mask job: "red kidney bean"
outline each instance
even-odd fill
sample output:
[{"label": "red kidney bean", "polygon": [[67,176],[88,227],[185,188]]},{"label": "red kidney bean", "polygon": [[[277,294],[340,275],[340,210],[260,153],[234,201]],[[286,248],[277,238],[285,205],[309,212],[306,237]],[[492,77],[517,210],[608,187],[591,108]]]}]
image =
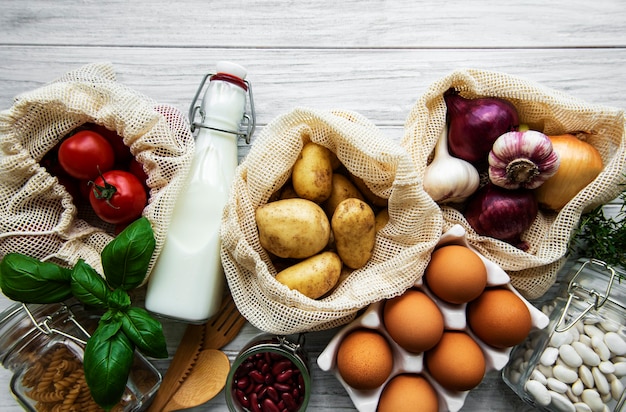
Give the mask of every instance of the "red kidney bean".
[{"label": "red kidney bean", "polygon": [[277,406],[270,398],[265,398],[267,399],[264,399],[262,404],[262,408],[264,412],[280,412],[280,410]]},{"label": "red kidney bean", "polygon": [[292,361],[279,354],[271,352],[266,352],[253,355],[241,364],[236,371],[232,389],[235,401],[247,410],[254,412],[296,412],[304,399],[304,380],[300,371]]}]

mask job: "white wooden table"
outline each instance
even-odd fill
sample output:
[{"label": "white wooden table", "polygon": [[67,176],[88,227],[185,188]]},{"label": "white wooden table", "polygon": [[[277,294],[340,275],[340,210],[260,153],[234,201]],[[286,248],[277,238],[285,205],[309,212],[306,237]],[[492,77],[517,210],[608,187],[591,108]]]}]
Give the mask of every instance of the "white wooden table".
[{"label": "white wooden table", "polygon": [[[431,82],[460,67],[495,70],[522,76],[593,103],[626,108],[626,7],[622,0],[563,0],[543,1],[449,0],[390,0],[246,1],[211,2],[206,0],[152,1],[102,0],[0,0],[0,111],[9,108],[15,95],[36,88],[83,64],[100,61],[112,61],[121,82],[162,103],[172,104],[185,112],[204,73],[212,71],[217,60],[231,60],[246,66],[253,86],[259,129],[277,116],[298,106],[326,109],[338,108],[358,111],[382,128],[390,138],[399,140],[403,133],[403,123],[412,105]],[[355,410],[339,381],[318,369],[315,360],[335,331],[308,334],[307,346],[312,362],[314,387],[309,410]],[[498,373],[493,372],[468,397],[462,411],[530,411],[502,381]],[[9,412],[21,410],[8,391],[10,372],[0,368],[0,411]],[[237,339],[225,348],[231,359],[258,330],[247,324]],[[184,329],[184,325],[167,322],[166,333],[172,355]],[[196,411],[225,411],[224,397],[222,393]],[[0,310],[12,303],[0,296]],[[168,363],[162,360],[157,365],[164,372]]]}]

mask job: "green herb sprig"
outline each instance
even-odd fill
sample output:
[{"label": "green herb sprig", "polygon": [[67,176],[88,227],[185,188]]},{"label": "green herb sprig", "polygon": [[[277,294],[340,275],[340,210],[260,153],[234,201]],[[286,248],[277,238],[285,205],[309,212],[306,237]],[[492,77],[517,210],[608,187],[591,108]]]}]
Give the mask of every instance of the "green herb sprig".
[{"label": "green herb sprig", "polygon": [[154,233],[148,219],[142,217],[132,223],[103,249],[101,257],[105,278],[101,277],[91,266],[81,259],[70,269],[48,262],[44,262],[20,253],[8,253],[0,262],[0,287],[7,298],[25,303],[38,303],[45,304],[65,301],[73,296],[87,306],[99,308],[105,311],[85,347],[83,362],[86,380],[94,401],[103,408],[108,410],[118,403],[123,395],[133,361],[135,347],[149,357],[164,358],[168,356],[162,325],[144,309],[131,306],[131,299],[127,291],[138,287],[144,279],[155,245]]},{"label": "green herb sprig", "polygon": [[622,192],[618,198],[622,202],[619,212],[613,216],[607,216],[604,207],[600,206],[587,213],[582,216],[580,224],[574,233],[569,247],[570,253],[575,256],[583,256],[600,260],[613,267],[626,267],[626,192]]}]

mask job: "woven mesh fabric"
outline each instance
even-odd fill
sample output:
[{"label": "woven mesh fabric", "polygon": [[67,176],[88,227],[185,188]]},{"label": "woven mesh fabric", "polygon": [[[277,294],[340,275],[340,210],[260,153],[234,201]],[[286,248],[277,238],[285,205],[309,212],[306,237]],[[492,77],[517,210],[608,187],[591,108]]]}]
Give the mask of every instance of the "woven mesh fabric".
[{"label": "woven mesh fabric", "polygon": [[414,105],[406,121],[402,145],[406,147],[416,166],[419,176],[423,176],[438,138],[446,122],[446,106],[442,94],[450,88],[455,88],[465,98],[498,97],[511,101],[517,108],[522,122],[549,135],[583,132],[587,136],[586,141],[599,150],[603,160],[604,168],[600,175],[558,212],[541,211],[531,228],[522,237],[531,245],[529,250],[525,252],[499,240],[478,235],[470,226],[458,210],[448,206],[442,207],[444,221],[443,228],[444,232],[458,223],[466,229],[468,242],[487,258],[501,266],[511,277],[511,282],[526,298],[535,298],[544,294],[555,281],[557,273],[564,262],[568,243],[584,211],[613,200],[624,188],[619,185],[624,182],[626,158],[625,153],[625,126],[623,110],[587,103],[581,100],[521,78],[497,72],[468,69],[455,71],[432,84]]},{"label": "woven mesh fabric", "polygon": [[[399,295],[414,284],[421,276],[442,233],[442,217],[438,207],[424,191],[407,152],[380,132],[375,126],[359,114],[345,111],[320,111],[303,108],[297,108],[290,112],[278,117],[262,130],[247,156],[237,170],[229,200],[224,212],[221,229],[222,247],[222,258],[229,287],[240,311],[256,327],[270,333],[286,334],[331,328],[352,321],[358,310],[373,302]],[[365,267],[355,271],[328,296],[314,301],[274,280],[276,270],[260,244],[255,219],[255,209],[266,202],[290,177],[292,167],[304,144],[309,141],[321,144],[334,152],[351,173],[363,179],[375,194],[388,199],[389,224],[378,233],[373,256]]]},{"label": "woven mesh fabric", "polygon": [[44,155],[56,145],[70,132],[86,123],[96,123],[118,132],[149,176],[147,183],[150,189],[149,203],[143,213],[152,223],[156,240],[156,249],[150,269],[163,245],[168,222],[176,199],[190,166],[194,143],[186,117],[175,108],[160,104],[117,82],[113,68],[109,63],[95,63],[81,67],[42,87],[17,96],[12,107],[0,113],[0,258],[12,251],[72,267],[80,257],[102,274],[100,252],[114,236],[114,228],[78,210],[65,188],[39,164]]}]

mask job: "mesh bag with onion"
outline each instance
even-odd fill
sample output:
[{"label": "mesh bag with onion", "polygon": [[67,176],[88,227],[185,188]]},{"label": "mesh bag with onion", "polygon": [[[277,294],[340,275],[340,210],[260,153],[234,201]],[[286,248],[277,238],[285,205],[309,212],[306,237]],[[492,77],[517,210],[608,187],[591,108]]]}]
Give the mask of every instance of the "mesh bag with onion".
[{"label": "mesh bag with onion", "polygon": [[416,166],[419,176],[423,177],[438,139],[446,126],[447,107],[443,96],[451,88],[465,98],[496,97],[512,102],[519,114],[519,121],[550,136],[570,133],[579,136],[598,150],[602,159],[603,168],[599,175],[563,207],[555,211],[541,209],[530,227],[521,236],[529,249],[523,250],[506,242],[487,236],[481,236],[471,227],[462,212],[464,204],[453,206],[441,205],[444,221],[443,228],[444,232],[459,223],[466,229],[468,242],[485,257],[501,266],[511,277],[511,283],[528,298],[535,298],[543,295],[556,280],[556,275],[566,258],[569,242],[584,212],[613,200],[623,189],[626,158],[625,154],[624,115],[621,109],[592,104],[528,80],[507,74],[482,70],[468,69],[455,71],[432,84],[414,105],[406,121],[402,145],[406,147]]},{"label": "mesh bag with onion", "polygon": [[[441,235],[441,214],[435,202],[423,191],[411,160],[405,150],[381,133],[373,124],[357,113],[342,111],[322,111],[303,108],[297,108],[272,121],[259,135],[246,158],[238,167],[228,202],[225,208],[221,227],[222,259],[229,287],[239,310],[256,327],[270,333],[286,334],[331,328],[351,321],[359,310],[373,302],[399,295],[414,284],[421,276]],[[314,142],[327,148],[334,153],[349,172],[362,179],[373,193],[388,200],[389,223],[377,234],[373,255],[365,266],[355,270],[329,294],[313,300],[275,280],[277,270],[268,253],[261,246],[255,218],[255,210],[269,201],[286,183],[303,146],[306,142]]]},{"label": "mesh bag with onion", "polygon": [[162,247],[173,206],[189,168],[194,147],[194,141],[187,121],[180,111],[167,105],[160,104],[122,84],[118,83],[112,66],[107,63],[95,63],[83,66],[38,89],[23,93],[16,97],[11,108],[0,113],[0,146],[2,162],[0,166],[0,259],[8,253],[15,252],[71,267],[81,257],[101,274],[100,251],[114,238],[114,227],[97,219],[84,208],[79,210],[66,188],[40,162],[67,134],[88,123],[98,124],[118,133],[147,173],[150,193],[148,203],[142,214],[152,222],[157,247],[150,268]]}]

